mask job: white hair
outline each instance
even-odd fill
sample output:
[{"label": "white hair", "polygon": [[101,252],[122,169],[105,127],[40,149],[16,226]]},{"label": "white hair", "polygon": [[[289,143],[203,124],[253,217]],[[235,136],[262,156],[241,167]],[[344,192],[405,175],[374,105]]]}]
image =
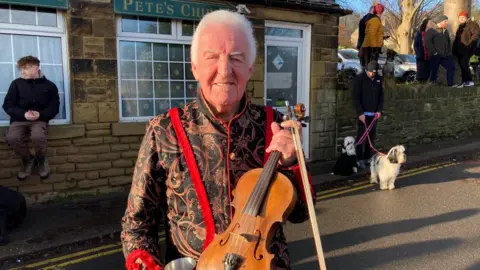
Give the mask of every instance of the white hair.
[{"label": "white hair", "polygon": [[191,52],[191,60],[193,64],[197,63],[198,58],[198,44],[200,37],[200,32],[210,25],[215,24],[229,25],[230,26],[237,27],[245,33],[249,44],[249,65],[253,65],[255,61],[256,55],[256,43],[251,22],[244,16],[238,13],[225,10],[216,10],[205,15],[199,23],[196,29],[192,39]]}]

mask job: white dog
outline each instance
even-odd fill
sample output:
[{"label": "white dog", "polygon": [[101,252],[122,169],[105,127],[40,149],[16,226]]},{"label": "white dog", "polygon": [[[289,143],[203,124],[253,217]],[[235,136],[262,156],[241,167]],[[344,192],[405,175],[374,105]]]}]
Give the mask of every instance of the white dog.
[{"label": "white dog", "polygon": [[406,162],[405,146],[401,145],[397,145],[390,149],[387,155],[376,154],[376,155],[372,157],[371,162],[370,168],[371,174],[371,178],[370,183],[374,184],[380,182],[380,189],[384,190],[388,189],[391,190],[395,188],[395,181],[399,173],[401,165]]},{"label": "white dog", "polygon": [[337,175],[348,176],[354,173],[357,173],[357,163],[355,144],[355,140],[352,136],[344,137],[344,145],[342,149],[342,154],[337,161],[335,165],[333,170],[333,174]]}]

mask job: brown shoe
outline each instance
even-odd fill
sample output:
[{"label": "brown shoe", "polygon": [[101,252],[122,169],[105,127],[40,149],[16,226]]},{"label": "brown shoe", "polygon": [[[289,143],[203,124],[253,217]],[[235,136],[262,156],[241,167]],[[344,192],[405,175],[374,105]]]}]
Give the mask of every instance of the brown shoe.
[{"label": "brown shoe", "polygon": [[37,157],[38,171],[39,175],[42,180],[48,178],[50,173],[50,170],[47,158],[45,157]]},{"label": "brown shoe", "polygon": [[32,170],[35,164],[35,160],[33,156],[28,157],[22,158],[22,169],[19,173],[18,171],[17,178],[18,180],[23,181],[29,176],[30,176]]}]

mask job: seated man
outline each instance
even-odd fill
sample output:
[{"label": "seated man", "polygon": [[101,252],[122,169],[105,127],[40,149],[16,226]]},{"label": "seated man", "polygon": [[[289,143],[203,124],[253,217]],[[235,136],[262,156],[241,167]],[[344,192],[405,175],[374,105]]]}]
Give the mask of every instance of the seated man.
[{"label": "seated man", "polygon": [[25,197],[21,194],[15,191],[2,186],[0,186],[0,246],[8,244],[7,234],[7,230],[15,228],[19,226],[23,221],[25,217],[26,213],[26,204]]},{"label": "seated man", "polygon": [[[30,175],[36,160],[40,177],[45,180],[49,175],[50,171],[46,157],[47,149],[47,130],[48,122],[58,114],[59,110],[59,99],[58,90],[55,84],[47,79],[41,72],[39,68],[41,62],[35,57],[31,56],[27,56],[20,59],[17,64],[21,71],[21,77],[14,80],[11,84],[4,101],[3,108],[6,113],[10,116],[10,126],[6,135],[5,139],[8,145],[21,157],[23,164],[23,169],[18,173],[17,178],[23,180]],[[36,157],[32,156],[28,148],[26,140],[27,134],[30,134],[30,139],[35,147]]]}]

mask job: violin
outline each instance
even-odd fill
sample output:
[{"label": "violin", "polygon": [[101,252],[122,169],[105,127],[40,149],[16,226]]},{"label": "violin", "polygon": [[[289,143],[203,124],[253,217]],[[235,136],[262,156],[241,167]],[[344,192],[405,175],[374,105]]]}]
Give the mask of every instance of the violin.
[{"label": "violin", "polygon": [[[232,192],[234,198],[232,202],[235,212],[232,221],[226,230],[215,237],[207,248],[202,253],[196,265],[196,270],[218,270],[223,269],[227,270],[246,269],[271,269],[274,256],[269,250],[273,234],[278,223],[284,223],[294,207],[297,200],[295,188],[289,179],[283,174],[276,170],[278,162],[281,156],[281,152],[273,151],[264,167],[251,170],[246,173],[240,178],[236,187]],[[302,173],[307,201],[309,208],[310,219],[316,221],[312,197],[309,188],[308,179],[305,166]],[[301,166],[305,165],[298,127],[291,129],[294,136],[298,159]],[[302,104],[297,104],[294,109],[298,120],[308,120],[304,116],[305,108]],[[290,107],[286,101],[287,113],[283,120],[293,119]],[[316,235],[314,228],[314,236]]]}]

